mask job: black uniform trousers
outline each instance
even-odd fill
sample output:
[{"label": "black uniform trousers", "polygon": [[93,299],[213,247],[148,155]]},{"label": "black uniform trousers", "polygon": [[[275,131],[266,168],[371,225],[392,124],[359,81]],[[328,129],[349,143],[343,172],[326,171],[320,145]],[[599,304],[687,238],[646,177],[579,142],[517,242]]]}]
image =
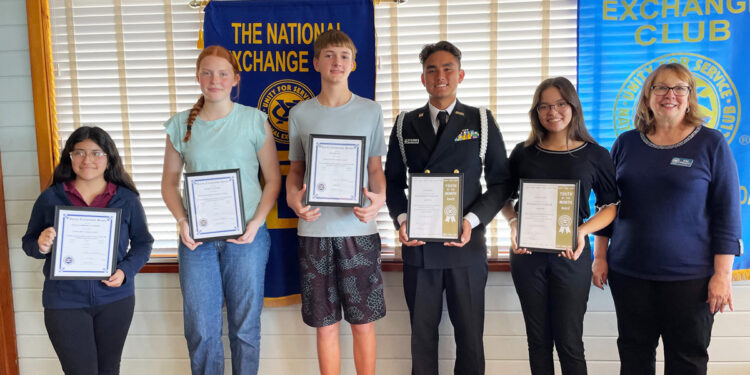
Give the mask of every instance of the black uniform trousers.
[{"label": "black uniform trousers", "polygon": [[617,341],[621,365],[620,375],[655,375],[656,350],[660,335],[664,345],[665,375],[705,375],[707,371],[708,351],[714,317],[707,303],[709,277],[683,281],[653,281],[627,276],[610,269],[608,276],[616,311],[619,336]]},{"label": "black uniform trousers", "polygon": [[484,293],[488,275],[488,265],[484,263],[465,267],[442,269],[429,269],[405,264],[403,269],[405,298],[409,309],[412,332],[411,350],[412,354],[412,375],[438,375],[438,347],[439,335],[438,328],[442,315],[443,295],[445,291],[449,316],[453,325],[456,345],[456,357],[454,374],[467,375],[485,374],[483,338],[485,298]]},{"label": "black uniform trousers", "polygon": [[587,239],[585,247],[579,258],[575,261],[560,257],[556,254],[537,252],[530,254],[511,254],[511,273],[521,305],[525,323],[531,372],[535,375],[554,375],[553,347],[557,350],[563,375],[586,375],[587,371],[582,337],[584,315],[586,311],[591,282],[591,250]]},{"label": "black uniform trousers", "polygon": [[135,295],[117,301],[103,305],[85,308],[63,309],[45,309],[44,314],[45,325],[52,344],[61,363],[62,368],[66,375],[110,375],[119,374],[121,356],[134,311]]}]

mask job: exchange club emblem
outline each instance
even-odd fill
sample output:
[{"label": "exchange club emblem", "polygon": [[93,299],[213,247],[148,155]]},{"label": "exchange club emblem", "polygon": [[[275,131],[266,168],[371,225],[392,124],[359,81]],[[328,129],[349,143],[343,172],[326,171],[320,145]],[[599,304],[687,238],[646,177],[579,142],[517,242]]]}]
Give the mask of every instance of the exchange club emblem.
[{"label": "exchange club emblem", "polygon": [[314,95],[311,89],[301,82],[290,79],[283,79],[272,83],[262,93],[259,98],[257,108],[266,113],[268,118],[275,141],[281,144],[289,144],[288,128],[289,112],[293,106],[302,101],[311,99]]},{"label": "exchange club emblem", "polygon": [[649,73],[664,63],[680,63],[690,70],[696,81],[696,92],[701,113],[705,119],[705,126],[719,130],[724,136],[727,142],[731,143],[735,138],[740,120],[741,110],[740,99],[736,88],[730,77],[720,64],[708,57],[693,53],[671,53],[656,58],[635,69],[625,81],[618,93],[613,110],[613,124],[617,135],[633,128],[633,120],[643,84]]}]

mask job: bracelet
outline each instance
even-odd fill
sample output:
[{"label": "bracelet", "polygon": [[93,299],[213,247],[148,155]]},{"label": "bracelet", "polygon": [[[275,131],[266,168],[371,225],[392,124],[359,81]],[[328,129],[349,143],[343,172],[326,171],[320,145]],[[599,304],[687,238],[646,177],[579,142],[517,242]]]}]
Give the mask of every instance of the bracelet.
[{"label": "bracelet", "polygon": [[512,218],[508,220],[508,225],[512,224],[513,222],[518,220],[517,216]]},{"label": "bracelet", "polygon": [[179,224],[183,221],[187,221],[187,218],[185,217],[181,217],[181,218],[177,220],[177,224]]}]

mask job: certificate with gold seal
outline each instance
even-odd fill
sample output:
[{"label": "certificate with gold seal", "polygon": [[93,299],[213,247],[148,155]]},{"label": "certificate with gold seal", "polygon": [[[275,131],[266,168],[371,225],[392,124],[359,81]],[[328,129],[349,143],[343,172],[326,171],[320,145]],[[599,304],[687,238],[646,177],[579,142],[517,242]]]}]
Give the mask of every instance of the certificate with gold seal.
[{"label": "certificate with gold seal", "polygon": [[561,252],[567,249],[575,249],[577,245],[578,212],[579,204],[579,180],[555,180],[521,179],[519,188],[518,221],[518,247],[534,251],[547,252]]},{"label": "certificate with gold seal", "polygon": [[409,238],[429,242],[441,242],[460,241],[463,217],[463,173],[454,174],[444,173],[424,173],[420,174],[414,173],[409,176],[409,201],[407,215],[407,234]]}]

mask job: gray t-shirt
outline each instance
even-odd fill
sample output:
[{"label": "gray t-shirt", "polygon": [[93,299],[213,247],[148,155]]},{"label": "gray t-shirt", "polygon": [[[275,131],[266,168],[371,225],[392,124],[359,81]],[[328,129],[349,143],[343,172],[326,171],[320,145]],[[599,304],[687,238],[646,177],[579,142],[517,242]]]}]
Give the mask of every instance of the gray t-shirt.
[{"label": "gray t-shirt", "polygon": [[[366,158],[386,155],[386,148],[384,138],[382,109],[378,103],[352,94],[351,98],[346,104],[336,107],[327,107],[320,104],[316,97],[297,104],[292,108],[289,118],[289,161],[305,161],[308,153],[308,139],[310,134],[366,136]],[[298,235],[309,237],[343,237],[369,235],[377,232],[377,226],[374,219],[367,223],[360,222],[354,215],[351,207],[320,207],[321,216],[314,222],[298,221]],[[367,170],[364,171],[364,184],[369,188]],[[310,171],[306,170],[305,180]]]}]

